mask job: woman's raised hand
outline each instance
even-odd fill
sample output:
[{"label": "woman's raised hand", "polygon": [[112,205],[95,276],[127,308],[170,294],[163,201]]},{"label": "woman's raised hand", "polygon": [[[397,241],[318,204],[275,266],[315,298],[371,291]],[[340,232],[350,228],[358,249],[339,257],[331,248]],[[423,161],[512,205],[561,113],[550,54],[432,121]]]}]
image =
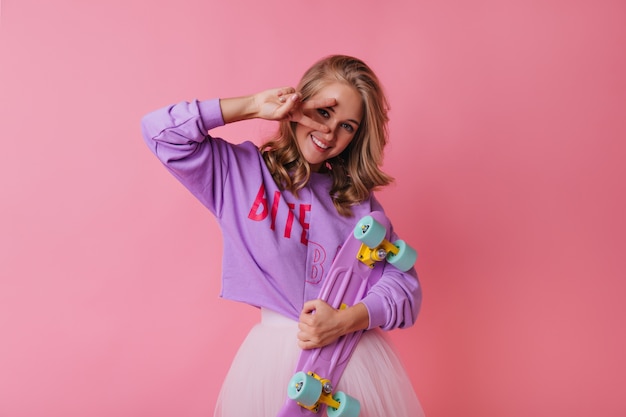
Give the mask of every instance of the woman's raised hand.
[{"label": "woman's raised hand", "polygon": [[301,101],[301,94],[291,87],[282,87],[268,90],[255,94],[254,99],[258,110],[257,117],[268,120],[289,120],[323,133],[327,133],[329,129],[327,126],[314,120],[306,115],[304,111],[314,109],[334,106],[336,102],[335,98],[319,99],[314,99],[306,101]]}]

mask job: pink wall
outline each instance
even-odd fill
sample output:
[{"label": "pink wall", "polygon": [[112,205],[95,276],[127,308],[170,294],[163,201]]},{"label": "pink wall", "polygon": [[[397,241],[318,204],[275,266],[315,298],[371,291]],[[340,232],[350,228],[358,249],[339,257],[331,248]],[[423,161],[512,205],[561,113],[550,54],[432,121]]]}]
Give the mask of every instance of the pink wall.
[{"label": "pink wall", "polygon": [[[338,52],[358,55],[370,63],[384,81],[392,104],[392,141],[385,164],[399,183],[380,195],[402,234],[417,246],[425,301],[416,327],[392,333],[426,411],[430,417],[626,415],[626,351],[624,295],[626,111],[626,4],[622,1],[360,1],[209,1],[205,0],[139,1],[2,0],[0,27],[0,186],[0,417],[211,416],[219,384],[248,326],[258,318],[254,309],[218,299],[221,246],[216,223],[195,200],[160,167],[140,139],[139,120],[145,112],[177,100],[241,94],[297,81],[303,70],[317,57]],[[267,131],[267,126],[251,122],[225,128],[223,134],[244,139]]]}]

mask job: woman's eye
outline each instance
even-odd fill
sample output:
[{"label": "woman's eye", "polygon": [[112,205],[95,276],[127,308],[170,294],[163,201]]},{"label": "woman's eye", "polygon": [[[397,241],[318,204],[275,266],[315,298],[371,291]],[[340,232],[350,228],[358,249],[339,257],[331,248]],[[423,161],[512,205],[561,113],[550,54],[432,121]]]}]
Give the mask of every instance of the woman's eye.
[{"label": "woman's eye", "polygon": [[351,133],[355,130],[354,129],[352,125],[347,123],[343,123],[342,126],[345,129],[349,132]]},{"label": "woman's eye", "polygon": [[318,112],[322,117],[327,118],[329,117],[329,113],[326,110],[322,109],[317,109]]}]

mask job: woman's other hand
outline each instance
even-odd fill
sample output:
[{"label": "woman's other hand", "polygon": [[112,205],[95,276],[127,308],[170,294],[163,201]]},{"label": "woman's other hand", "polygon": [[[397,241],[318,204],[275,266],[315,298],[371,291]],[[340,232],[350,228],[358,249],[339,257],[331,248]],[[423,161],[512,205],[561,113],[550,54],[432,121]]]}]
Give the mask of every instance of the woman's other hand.
[{"label": "woman's other hand", "polygon": [[343,335],[368,328],[369,324],[369,314],[364,304],[360,303],[345,309],[335,309],[323,300],[318,299],[306,302],[303,307],[299,320],[298,344],[301,349],[309,349],[323,347],[333,342]]}]

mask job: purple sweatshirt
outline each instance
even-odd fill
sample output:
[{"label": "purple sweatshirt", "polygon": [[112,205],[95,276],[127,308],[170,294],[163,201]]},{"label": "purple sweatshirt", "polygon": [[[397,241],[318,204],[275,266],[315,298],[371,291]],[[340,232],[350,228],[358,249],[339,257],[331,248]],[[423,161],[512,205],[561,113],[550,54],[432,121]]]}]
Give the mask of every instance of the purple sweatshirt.
[{"label": "purple sweatshirt", "polygon": [[[297,320],[305,301],[318,298],[320,285],[340,247],[361,217],[382,208],[374,196],[353,208],[354,218],[339,216],[329,194],[332,181],[327,174],[313,173],[307,186],[300,191],[298,198],[276,185],[257,147],[251,141],[236,145],[208,135],[208,131],[224,124],[218,99],[205,101],[183,102],[157,110],[145,116],[142,121],[143,135],[148,146],[167,168],[217,219],[223,234],[222,298],[267,308]],[[362,300],[369,312],[370,328],[379,327],[388,329],[413,325],[421,304],[421,289],[414,268],[405,274],[387,264],[383,276],[369,287],[366,297]]]}]

